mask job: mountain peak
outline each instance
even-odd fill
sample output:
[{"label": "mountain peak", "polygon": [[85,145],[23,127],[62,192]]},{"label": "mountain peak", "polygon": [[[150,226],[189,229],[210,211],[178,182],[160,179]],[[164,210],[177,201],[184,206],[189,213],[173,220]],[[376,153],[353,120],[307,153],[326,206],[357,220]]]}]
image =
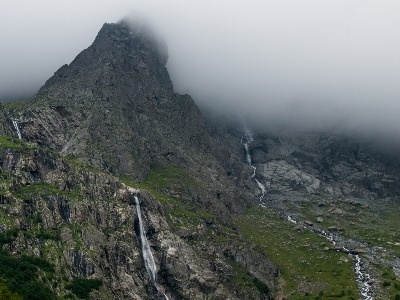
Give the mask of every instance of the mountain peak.
[{"label": "mountain peak", "polygon": [[[35,108],[40,107],[39,111],[28,110],[42,116],[33,116],[26,112],[21,125],[26,133],[26,139],[59,151],[66,155],[76,155],[90,159],[90,163],[110,171],[133,173],[141,178],[154,162],[164,159],[181,161],[181,149],[188,148],[204,149],[207,145],[204,121],[199,110],[190,96],[174,94],[173,86],[166,67],[167,57],[166,45],[146,26],[121,22],[117,24],[104,24],[91,46],[84,50],[68,65],[64,65],[51,77],[30,102]],[[47,128],[46,132],[39,128]]]},{"label": "mountain peak", "polygon": [[151,28],[143,23],[125,21],[125,20],[118,23],[105,23],[99,32],[93,44],[100,48],[104,46],[107,48],[114,47],[117,49],[124,49],[130,51],[137,55],[136,52],[139,51],[143,53],[151,54],[153,57],[157,57],[162,65],[166,64],[168,57],[168,52],[166,44],[159,36],[157,36]]},{"label": "mountain peak", "polygon": [[105,23],[97,35],[92,45],[83,51],[68,65],[63,65],[45,84],[40,90],[39,94],[49,92],[50,87],[56,86],[56,88],[62,86],[66,78],[74,80],[87,86],[110,85],[112,86],[116,84],[115,79],[120,80],[124,78],[129,77],[128,81],[138,81],[136,77],[151,77],[160,83],[165,88],[172,91],[172,83],[165,67],[168,57],[167,48],[164,42],[154,34],[149,27],[139,23],[131,24],[124,21],[116,24],[112,23]]}]

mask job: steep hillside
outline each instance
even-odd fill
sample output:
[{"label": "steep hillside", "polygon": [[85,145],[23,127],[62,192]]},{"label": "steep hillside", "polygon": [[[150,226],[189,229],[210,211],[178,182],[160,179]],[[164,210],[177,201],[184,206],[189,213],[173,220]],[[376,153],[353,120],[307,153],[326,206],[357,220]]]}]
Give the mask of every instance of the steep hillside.
[{"label": "steep hillside", "polygon": [[266,128],[254,135],[241,124],[211,120],[204,117],[190,96],[175,93],[166,68],[167,48],[147,28],[129,26],[123,23],[104,25],[91,46],[80,53],[73,62],[60,68],[33,98],[0,106],[0,295],[13,293],[15,299],[159,299],[394,299],[400,298],[399,173],[399,164],[393,158],[375,151],[370,145],[352,139],[321,133],[271,134]]},{"label": "steep hillside", "polygon": [[[157,299],[164,294],[171,299],[203,299],[208,297],[219,299],[270,299],[275,287],[275,279],[279,274],[278,267],[252,246],[248,245],[232,221],[230,212],[243,212],[251,202],[253,190],[244,186],[251,180],[242,181],[248,171],[241,159],[240,141],[228,136],[211,136],[207,130],[206,122],[190,96],[175,94],[166,69],[166,52],[146,29],[129,27],[122,23],[104,25],[92,45],[77,56],[73,62],[60,68],[32,99],[8,105],[1,112],[2,135],[0,140],[1,202],[3,245],[6,254],[21,260],[25,257],[40,258],[52,267],[48,272],[32,267],[37,272],[36,283],[40,282],[49,295],[40,299],[89,297],[89,291],[96,299]],[[34,297],[9,274],[0,274],[9,288],[30,299]]]},{"label": "steep hillside", "polygon": [[[336,291],[330,291],[319,282],[330,267],[335,266],[341,268],[350,262],[354,267],[353,271],[362,299],[398,299],[400,289],[400,235],[399,178],[399,161],[395,155],[389,155],[381,151],[372,143],[353,137],[347,137],[317,133],[280,134],[263,132],[251,137],[248,143],[248,154],[255,169],[255,179],[265,186],[266,192],[261,201],[264,208],[260,211],[251,211],[244,216],[238,216],[240,226],[253,243],[264,246],[271,251],[277,252],[284,257],[275,260],[283,270],[291,270],[283,278],[293,285],[287,292],[292,294],[294,298],[307,294],[311,298],[318,293],[323,299],[334,295],[346,298],[357,298],[349,280],[341,281],[347,276],[344,270],[331,271],[339,275]],[[327,264],[326,251],[337,252],[337,264],[333,261]],[[291,230],[304,230],[308,232],[300,240]],[[261,234],[262,238],[254,236],[261,228],[271,228]],[[285,233],[289,235],[289,239],[279,236]],[[295,261],[291,252],[296,252]],[[308,270],[302,269],[305,263]],[[265,239],[270,239],[269,243],[265,243]],[[281,217],[276,219],[276,213]]]}]

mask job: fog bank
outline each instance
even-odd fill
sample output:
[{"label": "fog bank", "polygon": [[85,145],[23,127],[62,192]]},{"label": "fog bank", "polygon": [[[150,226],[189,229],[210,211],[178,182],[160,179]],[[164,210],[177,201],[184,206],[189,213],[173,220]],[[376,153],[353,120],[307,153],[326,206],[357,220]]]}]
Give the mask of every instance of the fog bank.
[{"label": "fog bank", "polygon": [[400,84],[400,1],[331,0],[227,1],[177,1],[101,1],[80,1],[74,0],[60,3],[48,0],[41,0],[22,4],[9,0],[4,0],[0,12],[0,34],[2,46],[0,50],[0,99],[11,99],[34,93],[60,66],[71,61],[83,49],[89,46],[103,22],[115,22],[125,15],[145,17],[167,42],[169,50],[168,67],[177,92],[191,94],[198,104],[233,116],[238,114],[245,115],[258,126],[280,126],[296,128],[350,130],[389,134],[399,140]]}]

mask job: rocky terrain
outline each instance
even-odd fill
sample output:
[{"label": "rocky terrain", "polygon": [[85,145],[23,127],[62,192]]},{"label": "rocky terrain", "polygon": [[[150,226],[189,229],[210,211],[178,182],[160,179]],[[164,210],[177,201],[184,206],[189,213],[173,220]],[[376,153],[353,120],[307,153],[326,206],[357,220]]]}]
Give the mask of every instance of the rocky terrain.
[{"label": "rocky terrain", "polygon": [[[346,137],[332,135],[328,136],[314,133],[290,134],[262,133],[255,136],[249,146],[253,165],[256,169],[256,178],[268,189],[261,204],[266,207],[264,213],[270,209],[282,219],[287,220],[285,227],[309,231],[316,238],[324,238],[326,242],[320,241],[318,245],[308,242],[304,245],[309,253],[316,249],[346,254],[340,258],[339,263],[352,261],[362,299],[385,299],[398,298],[400,267],[399,219],[398,160],[386,154],[371,143]],[[343,297],[351,293],[344,288],[340,293]],[[327,292],[322,289],[321,296]]]},{"label": "rocky terrain", "polygon": [[382,154],[368,144],[350,138],[324,134],[273,134],[264,130],[254,133],[244,131],[242,124],[219,123],[204,117],[190,96],[175,94],[166,66],[167,48],[147,28],[131,27],[123,23],[103,25],[92,45],[80,53],[73,62],[60,68],[33,98],[0,106],[0,298],[7,293],[16,299],[357,299],[396,299],[400,297],[399,266],[400,244],[398,162],[392,157]]}]

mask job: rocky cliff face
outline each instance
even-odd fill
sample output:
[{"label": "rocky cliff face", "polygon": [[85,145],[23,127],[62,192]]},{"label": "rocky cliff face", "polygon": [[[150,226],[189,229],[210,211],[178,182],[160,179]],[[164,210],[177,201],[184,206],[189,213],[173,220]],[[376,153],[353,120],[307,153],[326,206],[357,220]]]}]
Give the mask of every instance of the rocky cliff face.
[{"label": "rocky cliff face", "polygon": [[[77,56],[71,64],[61,67],[33,98],[1,110],[0,121],[1,219],[0,229],[5,238],[0,240],[7,253],[21,259],[28,257],[40,259],[52,266],[45,270],[38,267],[36,280],[44,285],[46,293],[41,299],[88,297],[91,291],[91,299],[158,299],[166,296],[170,299],[270,299],[280,269],[252,245],[248,245],[232,221],[230,212],[242,212],[251,201],[252,189],[244,187],[243,174],[248,172],[241,160],[240,141],[229,135],[210,135],[200,111],[189,96],[175,94],[166,67],[167,54],[165,48],[146,29],[130,27],[122,23],[104,25],[92,45]],[[156,281],[152,280],[144,261],[139,223],[134,196],[139,197],[142,214],[143,226],[156,266]],[[6,284],[23,296],[29,295],[24,285],[13,285],[13,279],[7,277]]]},{"label": "rocky cliff face", "polygon": [[[4,286],[29,299],[225,299],[315,299],[346,296],[350,299],[357,298],[364,284],[354,274],[370,274],[377,284],[366,293],[386,300],[395,295],[400,268],[396,214],[398,210],[398,163],[377,152],[366,144],[351,139],[325,134],[273,134],[262,131],[252,137],[244,148],[242,124],[227,125],[205,119],[190,96],[175,94],[166,67],[167,49],[147,29],[120,24],[104,24],[92,45],[80,53],[73,62],[60,68],[32,99],[0,107],[0,279],[0,292]],[[146,263],[146,255],[151,256],[155,266],[154,275]],[[344,257],[343,253],[365,255],[353,265],[352,256]],[[258,206],[261,186],[266,188],[262,206]],[[143,253],[143,237],[149,243],[150,253]],[[391,289],[381,288],[388,281]],[[29,268],[29,279],[23,276]]]},{"label": "rocky cliff face", "polygon": [[21,126],[25,139],[53,149],[65,155],[74,155],[89,160],[91,164],[115,173],[131,174],[137,178],[143,178],[152,164],[168,162],[178,162],[184,159],[184,151],[190,149],[201,152],[209,147],[204,122],[197,107],[189,96],[175,94],[167,71],[165,67],[167,56],[166,50],[144,29],[134,30],[123,24],[105,24],[91,46],[78,55],[70,65],[64,65],[46,83],[24,109],[19,112]]},{"label": "rocky cliff face", "polygon": [[341,195],[362,198],[371,198],[375,199],[390,198],[394,199],[399,196],[400,190],[398,173],[399,161],[382,153],[376,149],[373,144],[352,138],[313,133],[315,134],[281,135],[259,135],[254,142],[252,149],[254,161],[258,166],[259,175],[271,191],[282,192],[293,190],[297,190],[312,194],[320,194]]}]

